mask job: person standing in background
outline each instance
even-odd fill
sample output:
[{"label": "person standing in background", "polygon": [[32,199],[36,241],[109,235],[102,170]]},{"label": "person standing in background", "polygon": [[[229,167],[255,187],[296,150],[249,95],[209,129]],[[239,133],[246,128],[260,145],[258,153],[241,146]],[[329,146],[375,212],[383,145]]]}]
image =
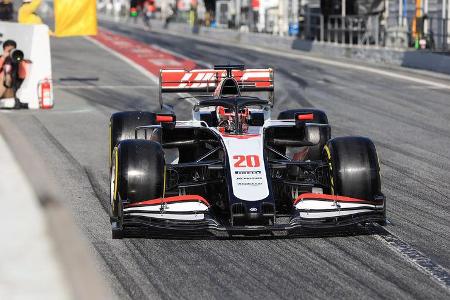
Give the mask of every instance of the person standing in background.
[{"label": "person standing in background", "polygon": [[18,22],[22,24],[43,24],[43,22],[41,18],[36,14],[36,10],[38,9],[41,4],[42,0],[23,0],[18,12]]},{"label": "person standing in background", "polygon": [[172,20],[176,18],[177,10],[176,6],[172,5],[174,4],[170,4],[167,6],[162,6],[166,9],[162,9],[162,13],[164,21],[164,28],[167,29],[169,24]]},{"label": "person standing in background", "polygon": [[[39,8],[42,2],[42,0],[23,0],[21,5],[18,11],[18,22],[22,24],[31,24],[33,25],[44,24],[40,16],[36,14],[37,9]],[[54,36],[54,31],[53,33],[50,29],[48,33],[52,36]]]},{"label": "person standing in background", "polygon": [[143,19],[144,23],[147,27],[149,30],[151,27],[151,25],[150,21],[156,11],[156,7],[154,1],[155,0],[146,0],[143,5]]},{"label": "person standing in background", "polygon": [[0,21],[13,21],[14,11],[12,0],[0,0]]},{"label": "person standing in background", "polygon": [[31,63],[31,61],[23,58],[18,62],[14,62],[14,57],[13,59],[12,52],[17,48],[17,43],[13,40],[7,40],[2,44],[3,52],[0,58],[0,99],[6,99],[10,98],[14,99],[15,103],[14,108],[26,108],[28,104],[22,103],[20,101],[16,96],[17,92],[28,75],[29,71],[29,66]]}]

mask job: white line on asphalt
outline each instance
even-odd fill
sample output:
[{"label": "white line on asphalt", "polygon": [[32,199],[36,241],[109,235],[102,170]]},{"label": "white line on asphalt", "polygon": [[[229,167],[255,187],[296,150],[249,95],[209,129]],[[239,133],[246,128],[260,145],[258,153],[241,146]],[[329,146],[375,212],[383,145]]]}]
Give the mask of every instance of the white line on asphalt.
[{"label": "white line on asphalt", "polygon": [[[90,37],[83,37],[104,50],[120,59],[138,71],[159,86],[159,78],[141,66],[134,62],[128,58],[113,50],[107,47],[94,39]],[[186,98],[184,99],[193,105],[197,103],[196,101],[190,98]],[[185,95],[180,95],[180,97],[185,97]]]},{"label": "white line on asphalt", "polygon": [[424,272],[434,280],[438,284],[444,288],[450,290],[450,275],[446,269],[434,262],[429,258],[419,251],[390,232],[384,228],[382,228],[383,233],[373,236],[377,239],[388,245],[388,247],[397,252],[420,271]]},{"label": "white line on asphalt", "polygon": [[439,87],[435,86],[421,85],[416,85],[414,86],[410,86],[406,87],[409,89],[422,90],[428,89],[429,90],[444,90],[448,88]]},{"label": "white line on asphalt", "polygon": [[86,109],[70,110],[52,110],[52,114],[76,114],[80,113],[83,114],[93,112],[93,109],[88,108],[90,109]]},{"label": "white line on asphalt", "polygon": [[86,36],[85,39],[91,42],[104,50],[120,59],[128,64],[134,68],[149,79],[155,83],[158,83],[159,81],[158,77],[151,73],[141,66],[119,53],[109,48],[101,43],[90,37]]},{"label": "white line on asphalt", "polygon": [[[445,84],[432,81],[424,79],[413,77],[410,75],[404,75],[390,71],[386,71],[378,69],[365,66],[359,66],[356,61],[355,64],[344,63],[321,58],[312,57],[299,54],[289,53],[283,52],[279,52],[268,49],[264,49],[253,46],[249,46],[245,45],[243,48],[251,49],[256,51],[284,57],[295,58],[316,62],[327,65],[343,68],[355,70],[362,71],[383,76],[412,82],[431,86],[442,89],[450,89],[450,85]],[[241,48],[241,45],[237,46]]]},{"label": "white line on asphalt", "polygon": [[[152,43],[147,43],[151,46],[157,49],[179,57],[184,59],[193,61],[198,65],[203,67],[204,68],[210,69],[214,67],[214,64],[208,63],[204,61],[197,59],[193,59],[186,56],[180,53],[177,53],[173,51],[168,49]],[[149,30],[146,26],[138,24],[127,24],[132,27],[137,28],[144,30]],[[111,32],[114,30],[109,29],[105,29]]]}]

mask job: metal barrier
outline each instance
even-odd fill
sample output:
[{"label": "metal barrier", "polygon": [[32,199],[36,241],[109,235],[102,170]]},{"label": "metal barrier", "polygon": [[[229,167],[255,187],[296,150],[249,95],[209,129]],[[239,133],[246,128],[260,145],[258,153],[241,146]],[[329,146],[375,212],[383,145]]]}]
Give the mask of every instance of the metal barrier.
[{"label": "metal barrier", "polygon": [[353,16],[343,16],[337,15],[325,16],[321,14],[314,14],[310,13],[305,15],[302,38],[324,42],[338,44],[345,44],[355,46],[398,48],[416,47],[417,48],[425,48],[435,51],[445,52],[450,50],[450,20],[437,17],[428,16],[421,18],[410,17],[408,18],[399,18],[399,16],[392,15],[385,20],[382,20],[381,15]]},{"label": "metal barrier", "polygon": [[[303,20],[300,24],[300,38],[328,43],[339,44],[362,47],[407,48],[417,46],[418,43],[425,41],[426,48],[433,51],[446,52],[450,50],[450,23],[449,19],[444,19],[435,14],[431,14],[422,18],[415,18],[414,16],[402,17],[398,15],[390,13],[388,18],[385,20],[381,14],[367,15],[346,15],[348,16],[334,15],[324,16],[316,10],[311,9],[307,9],[302,17]],[[104,11],[108,15],[114,15],[118,19],[129,19],[129,15],[124,7],[113,14],[111,5],[99,5],[99,10]],[[188,23],[188,12],[180,12],[172,17],[171,22]],[[418,41],[416,41],[416,35],[413,29],[417,29],[423,33]]]},{"label": "metal barrier", "polygon": [[398,28],[404,31],[408,42],[408,46],[413,47],[421,48],[421,45],[416,45],[415,40],[425,40],[425,48],[435,51],[448,51],[450,48],[450,34],[449,36],[450,23],[449,19],[445,19],[441,17],[431,16],[425,16],[420,18],[412,17],[401,17],[392,14],[387,20],[388,28]]},{"label": "metal barrier", "polygon": [[361,45],[359,46],[368,45],[380,46],[382,39],[380,21],[379,15],[367,16],[351,15],[353,16],[342,16],[338,15],[324,16],[320,14],[308,14],[305,19],[305,38],[307,39],[338,44]]},{"label": "metal barrier", "polygon": [[324,16],[321,14],[312,14],[310,13],[305,16],[303,35],[302,33],[304,39],[312,40],[325,41],[324,38]]}]

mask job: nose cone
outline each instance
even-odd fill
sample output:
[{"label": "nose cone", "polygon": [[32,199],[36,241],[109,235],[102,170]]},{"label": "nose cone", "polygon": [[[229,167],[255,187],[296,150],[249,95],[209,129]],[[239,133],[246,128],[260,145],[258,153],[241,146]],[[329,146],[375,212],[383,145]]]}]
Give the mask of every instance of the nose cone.
[{"label": "nose cone", "polygon": [[258,212],[251,212],[247,213],[247,218],[250,220],[256,220],[262,217],[262,214]]},{"label": "nose cone", "polygon": [[261,201],[253,202],[245,201],[241,201],[243,202],[236,203],[232,205],[231,215],[233,222],[237,221],[241,225],[252,224],[260,222],[266,223],[268,219],[273,219],[275,215],[275,209],[274,204],[266,202]]}]

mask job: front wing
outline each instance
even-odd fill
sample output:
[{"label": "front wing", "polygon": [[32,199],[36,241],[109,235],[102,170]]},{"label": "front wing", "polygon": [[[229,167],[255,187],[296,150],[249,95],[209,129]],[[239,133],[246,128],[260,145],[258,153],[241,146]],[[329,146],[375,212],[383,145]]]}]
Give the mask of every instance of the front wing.
[{"label": "front wing", "polygon": [[248,234],[275,234],[286,235],[306,229],[334,228],[364,223],[385,222],[385,200],[382,196],[374,201],[332,195],[307,193],[299,196],[293,203],[292,215],[275,218],[275,223],[270,225],[232,226],[225,224],[215,217],[207,200],[197,195],[187,195],[156,199],[125,205],[119,222],[121,229],[144,229],[154,233],[167,231],[176,232],[219,235]]}]

